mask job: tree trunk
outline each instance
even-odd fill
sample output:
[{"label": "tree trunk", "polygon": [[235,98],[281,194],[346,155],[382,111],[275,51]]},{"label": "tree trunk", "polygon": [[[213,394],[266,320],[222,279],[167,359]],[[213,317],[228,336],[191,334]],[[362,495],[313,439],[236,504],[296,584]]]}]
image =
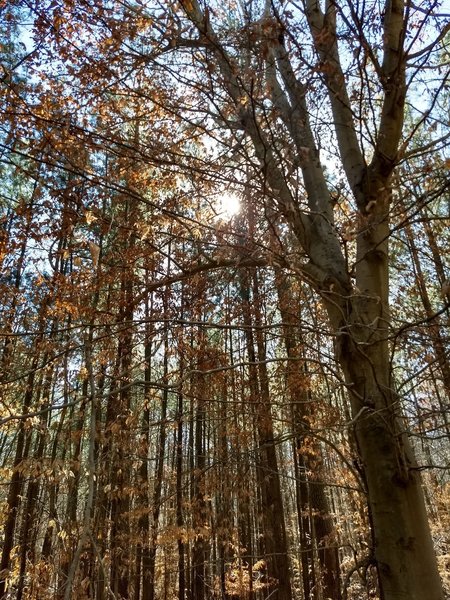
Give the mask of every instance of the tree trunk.
[{"label": "tree trunk", "polygon": [[[160,426],[156,451],[157,455],[154,475],[155,479],[155,483],[154,492],[152,500],[152,521],[150,535],[149,546],[145,554],[145,567],[142,591],[142,596],[143,600],[153,600],[155,596],[155,589],[156,583],[155,574],[156,562],[157,542],[163,485],[163,474],[167,432],[166,420],[167,416],[168,392],[168,388],[164,387],[162,395],[160,418]],[[169,333],[167,323],[164,328],[163,381],[166,386],[168,385],[169,343]],[[167,320],[167,312],[169,300],[169,292],[167,289],[163,300],[164,306],[164,316]]]},{"label": "tree trunk", "polygon": [[[408,222],[405,226],[405,231],[408,244],[415,273],[416,282],[419,293],[426,315],[430,320],[428,327],[430,335],[430,339],[438,366],[441,373],[444,390],[447,397],[447,406],[450,406],[450,366],[446,350],[440,319],[435,316],[428,290],[426,285],[418,250],[410,224]],[[439,395],[437,397],[446,433],[450,434],[450,425],[446,408]],[[430,227],[430,229],[429,242],[433,239]]]},{"label": "tree trunk", "polygon": [[[152,353],[154,332],[150,319],[153,315],[153,298],[150,309],[148,300],[145,309],[146,318],[150,322],[146,326],[144,352],[145,360],[144,379],[146,387],[145,394],[144,407],[142,416],[141,429],[142,440],[140,449],[142,462],[138,474],[138,488],[142,491],[140,495],[141,502],[148,506],[150,501],[149,494],[149,471],[148,467],[149,455],[150,413],[149,405],[151,401],[151,389],[150,385],[152,372]],[[135,594],[137,598],[141,598],[141,585],[143,598],[145,598],[145,589],[150,587],[149,546],[149,535],[150,527],[149,510],[145,510],[138,520],[138,540],[136,551],[136,563]]]},{"label": "tree trunk", "polygon": [[[193,395],[197,399],[195,413],[195,434],[194,439],[195,461],[195,470],[193,474],[193,496],[192,500],[193,520],[193,525],[196,535],[193,545],[192,556],[192,600],[204,600],[206,596],[206,567],[208,544],[207,534],[209,518],[206,500],[205,479],[206,457],[205,450],[206,404],[206,391],[204,375],[196,375],[192,388]],[[197,365],[199,372],[208,367],[201,347]],[[206,342],[200,332],[200,344]]]},{"label": "tree trunk", "polygon": [[[315,590],[315,597],[322,592],[325,599],[340,600],[341,596],[339,574],[339,558],[336,533],[332,519],[323,481],[323,469],[322,452],[311,428],[309,417],[314,414],[314,409],[308,389],[307,365],[303,358],[303,346],[298,332],[301,307],[299,299],[287,278],[283,278],[280,272],[276,271],[275,278],[279,303],[279,308],[284,328],[284,342],[288,359],[287,370],[287,388],[290,402],[292,406],[293,431],[295,436],[294,448],[297,485],[298,516],[302,545],[300,549],[302,566],[302,574],[305,597],[309,598],[311,588]],[[321,574],[321,584],[317,586],[314,564],[314,536],[316,541]],[[305,438],[309,438],[313,450],[304,451],[302,447]],[[307,483],[308,473],[313,473],[313,481]],[[305,515],[307,510],[312,514],[310,521]]]},{"label": "tree trunk", "polygon": [[353,416],[356,437],[368,488],[369,504],[374,530],[374,552],[380,579],[382,598],[388,600],[404,597],[413,600],[442,600],[443,596],[438,575],[435,568],[435,558],[424,503],[420,479],[407,437],[398,414],[398,398],[383,375],[387,365],[382,365],[376,348],[365,348],[363,357],[359,347],[353,344],[340,357],[354,407]]},{"label": "tree trunk", "polygon": [[[34,566],[36,546],[35,546],[38,529],[36,515],[42,483],[42,474],[36,476],[29,482],[22,517],[22,522],[20,538],[21,550],[19,581],[17,588],[17,596],[16,600],[22,600],[25,586],[27,562]],[[43,460],[46,440],[47,428],[50,422],[51,414],[50,412],[41,414],[40,421],[40,425],[35,442],[35,449],[33,453],[33,459],[37,464],[41,464]],[[45,378],[44,384],[40,383],[36,392],[36,404],[42,397],[42,404],[48,407],[53,376],[53,370],[50,369]]]},{"label": "tree trunk", "polygon": [[[0,566],[0,600],[3,600],[6,596],[6,580],[9,574],[10,560],[10,555],[14,545],[14,537],[21,499],[21,495],[24,478],[23,472],[20,468],[28,457],[31,440],[31,431],[26,428],[24,421],[21,421],[19,427],[17,438],[15,455],[12,470],[12,474],[6,504],[2,554]],[[22,408],[22,413],[25,414],[29,412],[34,393],[35,377],[40,356],[38,348],[41,341],[40,337],[36,343],[36,347],[29,374],[27,378],[26,387]]]},{"label": "tree trunk", "polygon": [[400,401],[392,378],[389,347],[388,274],[388,253],[387,242],[389,231],[387,216],[389,181],[385,180],[372,185],[367,203],[376,198],[376,208],[369,218],[369,226],[359,234],[356,273],[356,289],[346,297],[341,293],[340,310],[346,319],[337,318],[335,296],[333,292],[323,294],[336,336],[336,356],[342,366],[351,401],[354,432],[368,489],[368,500],[374,535],[374,555],[379,575],[381,598],[385,600],[404,598],[411,600],[442,600],[443,594],[436,563],[419,474],[414,457],[401,417]]},{"label": "tree trunk", "polygon": [[[277,600],[290,600],[292,596],[288,546],[286,533],[283,501],[274,436],[273,420],[271,412],[269,382],[267,370],[265,346],[261,326],[262,322],[258,279],[255,271],[251,282],[248,273],[242,273],[240,287],[244,302],[243,308],[248,357],[250,362],[250,385],[256,423],[258,449],[256,470],[261,496],[261,514],[263,526],[263,539],[262,547],[267,565],[268,580]],[[253,294],[250,302],[250,290]],[[253,335],[253,326],[257,332]]]},{"label": "tree trunk", "polygon": [[[176,439],[176,522],[179,533],[177,542],[178,550],[178,600],[185,600],[186,577],[185,576],[185,543],[183,539],[182,530],[184,526],[183,509],[183,480],[182,476],[183,458],[183,409],[184,401],[182,391],[178,393],[176,420],[177,424]],[[180,364],[180,379],[183,375],[183,359]]]}]

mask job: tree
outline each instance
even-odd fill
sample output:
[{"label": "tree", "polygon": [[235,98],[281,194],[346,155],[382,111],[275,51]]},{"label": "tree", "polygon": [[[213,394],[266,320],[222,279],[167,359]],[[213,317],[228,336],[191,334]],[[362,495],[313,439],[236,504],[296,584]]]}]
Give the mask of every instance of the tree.
[{"label": "tree", "polygon": [[[398,397],[390,365],[389,268],[389,218],[392,192],[391,179],[402,153],[402,138],[407,82],[407,63],[415,45],[408,42],[407,29],[414,9],[409,3],[398,1],[387,2],[380,14],[372,6],[372,15],[380,24],[374,29],[380,43],[377,48],[364,24],[360,6],[349,8],[334,2],[305,1],[303,5],[302,26],[309,28],[313,49],[304,62],[312,62],[320,77],[319,82],[328,96],[339,157],[355,207],[355,260],[349,266],[334,220],[332,195],[321,163],[307,100],[308,91],[302,72],[302,51],[279,6],[268,4],[256,19],[247,13],[249,20],[235,35],[241,34],[254,51],[252,65],[240,64],[240,47],[235,45],[231,53],[220,22],[214,15],[214,8],[189,0],[180,3],[197,32],[197,37],[183,42],[203,49],[204,75],[209,83],[208,89],[221,88],[228,99],[226,124],[232,122],[249,141],[268,190],[268,204],[274,206],[290,229],[299,258],[295,265],[321,296],[334,332],[336,356],[343,370],[351,401],[355,436],[368,492],[369,509],[374,533],[374,554],[383,598],[442,598],[443,594],[435,559],[416,462],[402,424]],[[363,106],[377,93],[379,98],[370,115],[376,126],[361,123],[371,137],[368,149],[360,139],[339,47],[340,22],[361,46],[360,59],[352,64],[365,77],[376,76],[376,84],[362,82],[357,99]],[[290,185],[288,167],[301,170],[306,203],[299,201],[298,190]],[[277,144],[276,129],[283,127],[285,136]],[[286,137],[291,147],[286,150]],[[427,47],[418,56],[429,52]]]}]

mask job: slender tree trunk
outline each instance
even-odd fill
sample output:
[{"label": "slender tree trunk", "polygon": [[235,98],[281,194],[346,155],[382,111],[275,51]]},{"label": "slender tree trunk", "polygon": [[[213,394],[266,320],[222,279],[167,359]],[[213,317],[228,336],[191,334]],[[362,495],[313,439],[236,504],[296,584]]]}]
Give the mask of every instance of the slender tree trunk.
[{"label": "slender tree trunk", "polygon": [[[442,287],[448,280],[442,257],[442,253],[439,247],[434,230],[431,224],[432,220],[427,209],[423,208],[424,218],[423,222],[425,231],[433,258],[437,279]],[[447,302],[450,302],[450,291],[447,286],[444,296]]]},{"label": "slender tree trunk", "polygon": [[[285,524],[284,510],[275,444],[273,423],[271,411],[268,372],[267,374],[265,343],[262,335],[259,284],[256,272],[254,272],[251,284],[246,274],[241,277],[241,293],[244,299],[244,322],[246,326],[247,346],[250,364],[250,381],[252,400],[255,405],[258,451],[257,475],[261,493],[261,506],[264,537],[263,541],[264,553],[267,563],[267,572],[269,580],[273,579],[274,593],[277,600],[290,600],[292,595],[291,586],[291,575],[289,567],[289,555]],[[256,344],[251,331],[254,324]],[[252,292],[252,301],[250,305],[250,285]]]},{"label": "slender tree trunk", "polygon": [[[176,418],[177,422],[176,443],[176,519],[177,527],[179,531],[177,543],[178,549],[178,600],[185,600],[186,579],[185,574],[185,545],[182,532],[184,526],[183,509],[183,483],[182,479],[183,459],[183,406],[184,404],[182,391],[180,391],[177,400],[177,411]],[[182,363],[183,359],[181,357],[180,368],[180,378],[182,379],[184,370]]]},{"label": "slender tree trunk", "polygon": [[[53,483],[50,487],[48,505],[48,524],[42,546],[41,556],[47,563],[52,553],[53,539],[53,531],[57,521],[57,499],[59,487],[59,483]],[[54,467],[59,448],[64,445],[62,442],[62,434],[65,423],[65,419],[67,412],[67,408],[64,408],[60,417],[57,430],[52,444],[51,461],[52,466]],[[65,405],[67,402],[67,397],[65,394]]]},{"label": "slender tree trunk", "polygon": [[[320,594],[332,600],[340,600],[341,596],[339,576],[340,571],[336,532],[333,523],[323,481],[324,475],[321,449],[311,430],[310,419],[314,411],[308,389],[308,380],[307,366],[303,358],[303,345],[298,335],[299,325],[298,321],[301,310],[299,298],[287,279],[282,277],[281,272],[276,272],[275,277],[278,296],[280,313],[284,327],[284,342],[288,359],[287,370],[287,389],[292,407],[293,427],[295,435],[295,461],[297,473],[297,492],[300,496],[299,513],[300,536],[304,545],[300,548],[305,597],[309,596],[311,589],[315,589],[315,595]],[[313,541],[315,536],[321,574],[321,585],[317,585],[315,574]],[[305,453],[303,446],[304,438],[309,438],[309,445],[313,447]],[[312,515],[310,523],[306,516],[308,509]],[[308,474],[313,474],[311,482],[307,482]]]},{"label": "slender tree trunk", "polygon": [[[20,421],[16,445],[15,455],[12,467],[12,474],[6,504],[6,517],[4,527],[2,553],[0,567],[0,600],[6,599],[6,578],[8,577],[10,564],[10,554],[14,544],[14,536],[21,498],[22,487],[24,480],[24,476],[20,467],[28,457],[29,448],[31,439],[31,433],[25,426],[24,421]],[[26,414],[29,412],[34,394],[35,378],[40,356],[38,349],[42,339],[40,335],[36,342],[36,347],[35,352],[27,379],[25,392],[22,407],[22,414]]]},{"label": "slender tree trunk", "polygon": [[[186,590],[186,586],[185,545],[183,533],[184,527],[183,504],[183,443],[184,421],[183,415],[184,405],[183,388],[180,388],[177,397],[176,422],[177,426],[176,433],[176,450],[175,454],[176,474],[176,523],[178,530],[178,537],[177,541],[178,553],[178,600],[185,600]],[[180,381],[183,381],[184,376],[185,364],[184,348],[182,347],[179,353],[179,365]],[[181,309],[180,318],[184,320],[185,301],[184,286],[181,293]]]},{"label": "slender tree trunk", "polygon": [[[206,409],[205,405],[206,395],[204,376],[200,374],[195,376],[192,388],[192,392],[196,398],[195,417],[195,435],[194,439],[195,457],[195,470],[193,476],[193,525],[196,532],[196,536],[193,544],[192,555],[192,600],[204,600],[206,596],[206,566],[208,543],[207,534],[209,517],[205,495],[205,469],[206,465],[205,446]],[[203,354],[203,348],[199,348],[200,354],[197,365],[199,371],[204,370],[206,366]],[[204,342],[202,332],[200,332],[201,346]]]},{"label": "slender tree trunk", "polygon": [[[19,579],[17,590],[17,596],[16,600],[22,600],[24,591],[27,562],[33,565],[35,561],[35,550],[36,536],[38,525],[36,522],[36,514],[38,507],[38,501],[42,484],[42,475],[38,475],[29,482],[26,495],[26,499],[22,516],[22,522],[20,539],[21,541],[21,553]],[[40,420],[40,426],[35,443],[35,449],[33,453],[33,459],[37,464],[41,464],[44,457],[45,444],[47,436],[47,429],[51,415],[48,413],[42,413]],[[40,396],[44,401],[43,407],[48,406],[53,375],[53,371],[51,369],[46,376],[43,384],[39,388],[36,393],[36,401],[38,403]]]},{"label": "slender tree trunk", "polygon": [[70,465],[73,476],[68,481],[68,485],[67,502],[65,520],[69,535],[67,539],[67,550],[62,561],[60,577],[61,583],[59,590],[60,597],[63,597],[67,579],[70,568],[77,545],[77,517],[82,465],[82,452],[83,430],[85,424],[89,382],[87,377],[84,377],[82,382],[81,391],[81,402],[76,414],[71,415],[74,421],[74,428],[71,427],[70,435],[74,443],[73,449],[70,458]]},{"label": "slender tree trunk", "polygon": [[132,358],[134,305],[133,301],[134,281],[134,266],[136,239],[135,227],[137,216],[136,198],[126,196],[122,199],[124,204],[120,222],[121,226],[119,244],[122,253],[121,262],[119,266],[120,276],[119,307],[117,323],[120,329],[118,339],[117,355],[118,377],[116,383],[118,385],[117,404],[113,409],[116,416],[114,426],[113,484],[115,491],[111,500],[111,585],[113,592],[122,600],[127,600],[130,596],[131,569],[133,564],[132,541],[130,516],[131,498],[132,493],[130,489],[132,440],[129,422],[131,407]]},{"label": "slender tree trunk", "polygon": [[[149,471],[148,467],[149,453],[150,417],[151,387],[150,387],[152,371],[152,353],[154,332],[151,320],[153,316],[153,296],[150,302],[147,300],[145,311],[147,322],[145,336],[145,347],[144,351],[145,363],[144,379],[146,388],[145,389],[144,409],[142,415],[142,445],[141,450],[142,462],[138,476],[139,488],[142,489],[141,496],[141,500],[145,506],[150,506],[149,487]],[[136,556],[136,565],[135,592],[136,598],[140,598],[141,588],[141,584],[143,598],[145,598],[145,589],[149,590],[151,586],[150,571],[150,556],[149,543],[150,521],[149,515],[150,507],[148,510],[144,510],[138,521],[138,533],[139,541],[137,545]]]},{"label": "slender tree trunk", "polygon": [[87,334],[86,332],[84,343],[86,368],[88,373],[90,414],[89,423],[88,453],[87,468],[87,480],[88,484],[86,502],[85,502],[81,533],[73,556],[68,570],[67,577],[64,588],[64,600],[71,600],[74,596],[74,584],[81,556],[90,538],[95,497],[96,463],[95,449],[96,441],[96,392],[92,360],[92,349],[93,329],[91,325]]},{"label": "slender tree trunk", "polygon": [[[154,477],[155,477],[155,484],[152,502],[152,520],[148,551],[145,556],[147,573],[143,583],[142,596],[143,600],[153,600],[155,596],[156,578],[155,578],[157,543],[157,538],[159,530],[159,525],[163,485],[163,474],[166,446],[167,430],[166,421],[167,417],[168,391],[169,341],[168,337],[169,333],[167,321],[164,328],[163,357],[163,383],[165,387],[162,392],[162,398],[160,416],[160,425],[158,439],[156,449],[157,454]],[[168,312],[169,293],[167,289],[164,300],[164,316],[167,320]]]},{"label": "slender tree trunk", "polygon": [[[130,447],[129,426],[127,422],[130,408],[130,396],[127,384],[130,380],[131,354],[131,329],[129,325],[121,336],[118,349],[118,356],[120,363],[120,376],[116,381],[117,385],[121,388],[118,394],[118,403],[115,408],[116,415],[114,426],[114,447],[112,483],[114,491],[111,502],[111,550],[112,554],[111,571],[111,585],[114,592],[121,600],[129,597],[130,570],[131,564],[130,548],[131,542],[129,512],[130,503],[129,488],[130,472],[129,468],[130,460]],[[120,323],[131,323],[131,314],[128,318],[120,319]]]},{"label": "slender tree trunk", "polygon": [[[426,315],[430,320],[428,327],[430,335],[430,339],[439,369],[441,373],[444,390],[447,397],[447,405],[450,405],[450,366],[441,329],[441,324],[439,319],[435,316],[424,277],[417,246],[415,242],[411,226],[407,223],[405,226],[405,231],[415,273],[416,282],[419,293]],[[437,395],[441,413],[443,419],[446,433],[450,435],[450,426],[446,409],[441,400],[440,396]]]},{"label": "slender tree trunk", "polygon": [[315,584],[315,580],[314,557],[312,553],[311,542],[312,535],[311,528],[311,523],[306,509],[309,501],[307,484],[306,479],[306,469],[302,455],[302,449],[303,437],[301,436],[293,439],[294,470],[296,482],[296,504],[299,528],[300,554],[301,571],[303,592],[303,596],[306,600],[310,598],[311,590]]},{"label": "slender tree trunk", "polygon": [[231,555],[230,551],[231,545],[230,540],[233,530],[232,501],[232,496],[233,492],[230,479],[230,472],[228,467],[230,458],[229,454],[228,443],[229,436],[228,429],[228,410],[227,406],[229,399],[228,389],[230,385],[230,379],[232,378],[225,374],[223,381],[218,410],[218,417],[219,421],[217,434],[217,438],[215,442],[216,462],[218,466],[217,476],[219,481],[216,499],[216,536],[217,557],[216,562],[217,566],[216,573],[220,581],[220,588],[224,600],[226,596],[226,565],[230,563]]}]

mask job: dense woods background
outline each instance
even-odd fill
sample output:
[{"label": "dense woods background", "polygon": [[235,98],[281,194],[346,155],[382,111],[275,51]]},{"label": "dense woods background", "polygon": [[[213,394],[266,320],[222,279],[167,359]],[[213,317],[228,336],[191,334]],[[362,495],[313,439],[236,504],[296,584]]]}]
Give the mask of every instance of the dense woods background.
[{"label": "dense woods background", "polygon": [[0,3],[0,263],[0,427],[1,599],[196,600],[212,599],[335,600],[439,600],[450,597],[449,505],[450,403],[449,316],[450,299],[449,80],[449,6],[437,1],[238,1],[19,0]]}]

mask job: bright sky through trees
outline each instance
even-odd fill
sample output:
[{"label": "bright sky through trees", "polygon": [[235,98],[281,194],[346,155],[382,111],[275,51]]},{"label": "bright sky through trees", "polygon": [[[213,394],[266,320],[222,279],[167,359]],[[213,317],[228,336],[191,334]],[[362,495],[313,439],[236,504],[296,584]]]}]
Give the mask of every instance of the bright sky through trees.
[{"label": "bright sky through trees", "polygon": [[241,204],[239,199],[236,194],[225,192],[220,195],[217,219],[229,220],[230,219],[239,213],[241,209]]}]

